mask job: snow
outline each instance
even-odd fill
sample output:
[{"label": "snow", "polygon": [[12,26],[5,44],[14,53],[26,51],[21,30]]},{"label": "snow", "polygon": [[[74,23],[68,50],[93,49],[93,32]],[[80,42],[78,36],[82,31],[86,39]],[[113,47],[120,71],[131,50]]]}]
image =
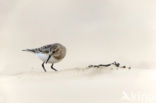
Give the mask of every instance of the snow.
[{"label": "snow", "polygon": [[156,84],[156,69],[136,69],[138,68],[127,69],[111,67],[93,68],[83,67],[85,68],[76,68],[64,70],[57,72],[28,72],[15,74],[3,75],[0,76],[0,103],[105,103],[148,103],[156,103],[156,88],[155,90]]}]

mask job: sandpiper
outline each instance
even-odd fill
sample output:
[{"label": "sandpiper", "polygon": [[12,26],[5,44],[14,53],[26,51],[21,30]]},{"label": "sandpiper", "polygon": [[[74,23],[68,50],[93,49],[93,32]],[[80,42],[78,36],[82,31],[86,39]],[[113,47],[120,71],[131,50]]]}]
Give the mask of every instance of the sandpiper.
[{"label": "sandpiper", "polygon": [[45,62],[47,65],[47,63],[51,63],[52,64],[51,67],[54,71],[56,71],[58,70],[53,67],[54,65],[54,63],[56,63],[60,61],[65,57],[66,53],[66,48],[62,45],[59,43],[53,43],[55,44],[51,44],[43,46],[39,48],[31,49],[22,50],[22,51],[26,51],[34,53],[43,61],[42,66],[43,69],[46,73],[46,70],[44,66]]}]

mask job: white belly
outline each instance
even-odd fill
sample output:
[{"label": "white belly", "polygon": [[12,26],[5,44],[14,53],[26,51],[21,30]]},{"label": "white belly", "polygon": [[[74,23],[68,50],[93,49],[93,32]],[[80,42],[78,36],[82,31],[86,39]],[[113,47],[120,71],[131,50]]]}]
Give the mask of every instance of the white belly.
[{"label": "white belly", "polygon": [[[49,56],[45,54],[40,53],[36,53],[36,54],[42,61],[46,62]],[[48,62],[49,63],[56,63],[60,61],[56,60],[52,55]]]}]

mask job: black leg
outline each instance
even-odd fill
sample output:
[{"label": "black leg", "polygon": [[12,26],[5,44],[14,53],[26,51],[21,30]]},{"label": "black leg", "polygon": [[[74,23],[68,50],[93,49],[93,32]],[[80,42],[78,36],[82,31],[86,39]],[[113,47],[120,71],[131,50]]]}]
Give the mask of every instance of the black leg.
[{"label": "black leg", "polygon": [[44,66],[45,61],[44,63],[43,61],[42,66],[45,73],[46,71],[46,70]]},{"label": "black leg", "polygon": [[51,57],[51,56],[50,54],[46,62],[47,64],[48,62]]},{"label": "black leg", "polygon": [[53,63],[51,66],[51,70],[52,69],[55,71],[59,71],[57,70],[53,67]]}]

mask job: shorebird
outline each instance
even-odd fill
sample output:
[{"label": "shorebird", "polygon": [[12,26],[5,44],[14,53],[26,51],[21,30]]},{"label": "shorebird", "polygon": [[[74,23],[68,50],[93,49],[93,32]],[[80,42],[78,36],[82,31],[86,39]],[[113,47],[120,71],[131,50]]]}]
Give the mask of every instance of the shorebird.
[{"label": "shorebird", "polygon": [[26,51],[31,52],[35,54],[43,61],[42,66],[43,69],[46,73],[46,70],[44,66],[45,62],[47,65],[47,63],[51,63],[52,64],[51,66],[51,70],[52,68],[55,72],[56,71],[58,70],[53,67],[54,65],[54,63],[56,63],[60,61],[65,57],[66,53],[66,48],[62,45],[59,43],[53,43],[55,44],[51,44],[43,46],[39,48],[29,49],[23,50],[21,51]]}]

